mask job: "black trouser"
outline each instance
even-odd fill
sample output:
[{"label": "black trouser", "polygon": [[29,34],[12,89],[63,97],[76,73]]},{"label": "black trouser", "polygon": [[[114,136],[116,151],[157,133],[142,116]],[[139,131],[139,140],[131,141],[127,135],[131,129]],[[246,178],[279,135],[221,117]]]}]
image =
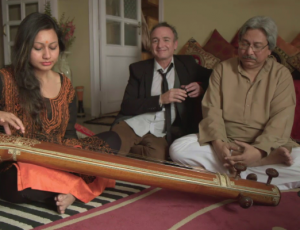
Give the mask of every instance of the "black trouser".
[{"label": "black trouser", "polygon": [[112,150],[116,150],[113,152],[116,153],[120,148],[122,143],[121,139],[117,133],[113,131],[107,131],[94,135],[101,139],[105,141],[109,146]]},{"label": "black trouser", "polygon": [[54,197],[58,194],[56,193],[38,190],[36,190],[29,188],[25,189],[21,191],[18,191],[17,186],[17,169],[13,164],[9,169],[1,173],[0,174],[0,198],[7,201],[14,203],[27,203],[31,201],[46,201],[53,198],[53,203],[54,201]]}]

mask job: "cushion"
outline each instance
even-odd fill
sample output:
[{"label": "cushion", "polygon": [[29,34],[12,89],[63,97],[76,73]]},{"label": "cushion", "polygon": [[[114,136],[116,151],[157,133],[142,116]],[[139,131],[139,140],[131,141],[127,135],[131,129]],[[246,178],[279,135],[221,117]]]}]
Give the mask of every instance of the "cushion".
[{"label": "cushion", "polygon": [[300,48],[298,48],[285,41],[279,36],[278,35],[277,42],[277,46],[282,50],[289,56],[293,56],[300,52]]},{"label": "cushion", "polygon": [[296,105],[295,112],[294,123],[292,128],[291,137],[296,140],[299,141],[300,139],[300,105],[300,99],[299,101],[300,95],[300,80],[294,80],[294,84],[296,96]]},{"label": "cushion", "polygon": [[294,70],[294,68],[287,62],[288,56],[283,50],[278,47],[275,47],[275,48],[272,52],[271,54],[277,61],[278,62],[285,66],[286,67],[291,71],[289,72],[293,72]]},{"label": "cushion", "polygon": [[183,47],[178,53],[179,54],[189,55],[193,55],[193,56],[198,64],[206,68],[211,69],[218,63],[220,62],[220,59],[216,58],[216,57],[209,53],[204,51],[200,45],[195,39],[191,38]]},{"label": "cushion", "polygon": [[[300,71],[296,70],[292,72],[292,76],[294,80],[300,80]],[[300,101],[300,98],[299,99]]]},{"label": "cushion", "polygon": [[287,61],[292,67],[299,71],[300,71],[300,53],[299,53],[296,55],[288,58]]},{"label": "cushion", "polygon": [[75,127],[78,138],[84,138],[86,137],[95,135],[95,133],[83,126],[77,123],[76,122]]},{"label": "cushion", "polygon": [[296,46],[294,47],[300,48],[300,32],[294,39],[291,43],[291,45]]},{"label": "cushion", "polygon": [[238,55],[239,40],[239,29],[233,38],[230,43],[235,49],[235,54]]},{"label": "cushion", "polygon": [[215,29],[213,32],[213,33],[208,41],[203,48],[205,51],[210,53],[221,60],[222,61],[223,61],[236,56],[235,52],[236,54],[235,48],[222,37],[219,32]]}]

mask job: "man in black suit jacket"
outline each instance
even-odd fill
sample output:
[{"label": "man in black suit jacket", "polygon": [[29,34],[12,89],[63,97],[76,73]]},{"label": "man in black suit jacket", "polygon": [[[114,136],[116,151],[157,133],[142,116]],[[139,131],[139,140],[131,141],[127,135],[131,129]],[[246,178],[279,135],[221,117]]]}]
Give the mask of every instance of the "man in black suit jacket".
[{"label": "man in black suit jacket", "polygon": [[[192,56],[182,55],[173,55],[178,45],[178,37],[175,28],[167,23],[163,22],[156,25],[150,33],[153,59],[138,62],[130,65],[130,77],[125,92],[121,107],[121,110],[112,129],[119,135],[122,141],[120,152],[125,153],[132,153],[163,160],[167,158],[168,154],[168,148],[171,143],[167,143],[165,136],[165,105],[171,104],[172,123],[171,130],[171,141],[184,135],[197,132],[198,128],[198,123],[200,119],[196,117],[196,113],[201,106],[199,98],[207,87],[211,70],[204,68],[197,64]],[[169,90],[163,94],[161,89],[162,81],[162,75],[159,73],[160,69],[165,73],[167,72],[167,78]],[[169,72],[166,71],[172,65]]]}]

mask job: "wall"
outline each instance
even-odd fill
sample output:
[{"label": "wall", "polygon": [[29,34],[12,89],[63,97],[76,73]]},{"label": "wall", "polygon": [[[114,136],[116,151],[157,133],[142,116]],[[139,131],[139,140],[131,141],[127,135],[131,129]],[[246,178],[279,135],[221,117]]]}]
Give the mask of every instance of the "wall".
[{"label": "wall", "polygon": [[[2,27],[1,27],[0,32],[0,67],[1,69],[4,65],[4,55],[3,40],[3,31]],[[2,5],[0,2],[0,10],[1,14],[0,15],[1,15],[0,20],[0,26],[1,26],[3,25],[2,20]]]},{"label": "wall", "polygon": [[74,25],[76,26],[75,33],[76,38],[72,45],[70,49],[71,54],[69,55],[68,60],[70,67],[72,71],[72,83],[74,87],[79,86],[84,86],[84,97],[83,99],[85,112],[90,114],[91,108],[91,99],[90,74],[89,33],[89,0],[58,0],[58,19],[64,12],[66,17],[71,19],[74,18]]},{"label": "wall", "polygon": [[192,37],[198,41],[203,47],[215,28],[229,43],[237,31],[248,18],[259,15],[269,16],[277,23],[279,34],[286,42],[291,42],[296,35],[300,32],[299,21],[300,23],[300,13],[299,15],[300,4],[300,0],[216,0],[164,0],[164,20],[175,26],[179,35],[179,41],[178,50]]},{"label": "wall", "polygon": [[[164,0],[164,19],[176,27],[179,34],[179,43],[178,50],[182,47],[189,38],[194,37],[202,46],[206,43],[215,27],[225,39],[230,42],[237,31],[248,18],[257,15],[264,15],[272,17],[278,25],[279,35],[285,40],[289,42],[300,32],[299,24],[295,22],[300,22],[300,13],[299,15],[300,4],[300,0],[205,0]],[[74,22],[76,26],[76,32],[75,30],[76,39],[70,50],[71,54],[68,59],[73,75],[72,84],[75,86],[83,85],[85,87],[84,96],[84,107],[87,113],[90,113],[91,107],[90,67],[89,46],[89,23],[88,0],[58,0],[58,13],[59,17],[64,11],[67,17],[74,18]]]}]

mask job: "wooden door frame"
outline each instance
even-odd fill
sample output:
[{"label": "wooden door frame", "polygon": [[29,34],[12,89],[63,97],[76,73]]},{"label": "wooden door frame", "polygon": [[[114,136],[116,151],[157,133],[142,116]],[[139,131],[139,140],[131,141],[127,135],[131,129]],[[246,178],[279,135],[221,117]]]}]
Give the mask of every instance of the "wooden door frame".
[{"label": "wooden door frame", "polygon": [[[98,117],[101,113],[101,102],[98,98],[103,98],[101,89],[100,62],[100,39],[103,39],[103,36],[105,36],[105,33],[101,33],[99,25],[100,12],[99,11],[99,0],[89,0],[89,31],[90,53],[90,67],[91,97],[91,117]],[[164,20],[163,10],[164,0],[159,0],[159,22]]]}]

